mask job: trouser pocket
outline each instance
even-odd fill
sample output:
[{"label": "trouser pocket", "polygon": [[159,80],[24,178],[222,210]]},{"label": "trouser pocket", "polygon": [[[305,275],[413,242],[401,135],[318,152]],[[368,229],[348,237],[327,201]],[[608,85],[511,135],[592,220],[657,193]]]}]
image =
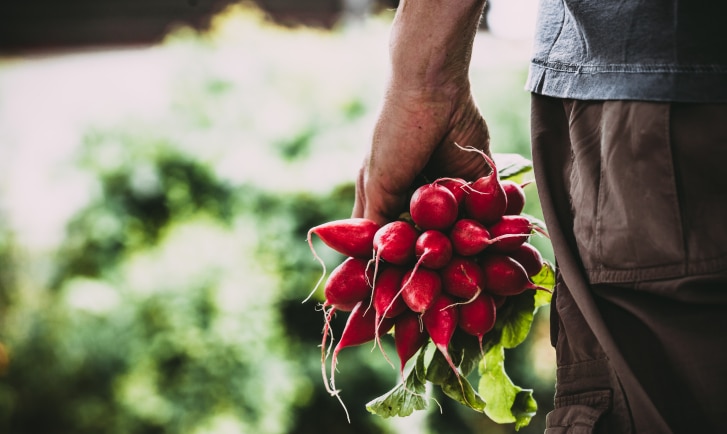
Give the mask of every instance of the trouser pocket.
[{"label": "trouser pocket", "polygon": [[727,151],[727,105],[697,105],[634,101],[568,101],[566,105],[572,149],[569,183],[574,235],[590,283],[625,283],[672,278],[719,271],[727,265],[727,180],[722,174]]},{"label": "trouser pocket", "polygon": [[598,433],[597,429],[598,423],[602,416],[610,409],[611,395],[611,390],[600,390],[580,394],[562,397],[556,400],[556,408],[546,415],[546,427],[545,434],[589,434]]},{"label": "trouser pocket", "polygon": [[669,136],[669,105],[665,103],[628,102],[620,101],[595,102],[572,101],[568,107],[573,158],[570,176],[571,203],[574,219],[574,233],[582,260],[591,283],[612,282],[627,282],[667,276],[677,276],[683,272],[685,256],[681,218]]}]

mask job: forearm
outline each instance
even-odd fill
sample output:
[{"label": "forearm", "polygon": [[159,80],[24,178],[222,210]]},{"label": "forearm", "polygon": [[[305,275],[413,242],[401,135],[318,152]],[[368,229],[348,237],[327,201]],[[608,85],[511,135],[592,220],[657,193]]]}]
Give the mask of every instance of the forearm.
[{"label": "forearm", "polygon": [[469,180],[483,175],[487,172],[481,157],[475,153],[463,152],[455,145],[472,146],[487,152],[489,148],[489,136],[486,124],[472,98],[468,75],[473,43],[486,0],[402,0],[391,28],[390,51],[391,74],[381,110],[373,132],[371,149],[357,181],[356,198],[353,215],[366,217],[382,223],[395,219],[406,207],[407,194],[418,178],[459,177]]},{"label": "forearm", "polygon": [[402,90],[421,91],[426,89],[444,91],[451,88],[461,87],[463,83],[468,83],[468,71],[474,37],[480,22],[485,0],[403,0],[398,7],[391,34],[390,45],[392,86]]}]

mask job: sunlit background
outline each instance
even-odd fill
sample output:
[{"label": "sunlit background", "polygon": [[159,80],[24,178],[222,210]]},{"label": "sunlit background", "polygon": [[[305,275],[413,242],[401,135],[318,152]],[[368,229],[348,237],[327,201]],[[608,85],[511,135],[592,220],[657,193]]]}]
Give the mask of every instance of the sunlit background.
[{"label": "sunlit background", "polygon": [[[320,336],[323,319],[314,302],[302,303],[321,273],[304,240],[307,230],[318,223],[349,216],[353,201],[353,179],[366,149],[386,79],[388,30],[395,4],[347,0],[326,11],[306,10],[294,1],[230,4],[214,12],[203,27],[170,22],[159,40],[97,43],[15,47],[6,39],[0,56],[0,432],[9,434],[162,433],[448,433],[507,433],[515,431],[438,396],[441,406],[403,419],[383,419],[366,412],[365,403],[391,389],[399,374],[366,345],[341,352],[337,382],[352,417],[349,425],[339,403],[324,392],[320,372]],[[476,41],[471,73],[475,96],[492,130],[493,152],[517,152],[529,158],[528,95],[524,89],[536,5],[530,0],[493,0]],[[546,309],[539,311],[529,340],[507,354],[508,369],[516,383],[533,387],[541,409],[523,433],[543,433],[545,413],[552,407],[554,360],[549,341]],[[528,187],[528,214],[541,216],[534,187]],[[534,240],[549,259],[553,256],[546,242]],[[341,259],[330,253],[324,258],[332,267]]]}]

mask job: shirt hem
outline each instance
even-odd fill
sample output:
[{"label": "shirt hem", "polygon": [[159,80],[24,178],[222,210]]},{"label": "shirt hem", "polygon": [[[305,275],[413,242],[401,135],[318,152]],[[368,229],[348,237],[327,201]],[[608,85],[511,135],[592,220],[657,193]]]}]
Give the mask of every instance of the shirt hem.
[{"label": "shirt hem", "polygon": [[587,100],[634,100],[709,103],[727,102],[727,68],[715,65],[691,66],[675,66],[661,65],[641,66],[618,70],[624,65],[598,66],[583,66],[563,64],[543,64],[533,60],[531,64],[525,89],[533,93],[551,97]]}]

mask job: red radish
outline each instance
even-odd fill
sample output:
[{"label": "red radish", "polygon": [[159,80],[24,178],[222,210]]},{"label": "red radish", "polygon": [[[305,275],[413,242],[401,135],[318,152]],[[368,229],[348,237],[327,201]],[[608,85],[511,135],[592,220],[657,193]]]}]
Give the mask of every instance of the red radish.
[{"label": "red radish", "polygon": [[411,311],[406,311],[395,319],[394,334],[395,347],[400,360],[400,372],[403,379],[403,374],[406,363],[412,357],[425,345],[428,339],[428,333],[423,329],[419,315]]},{"label": "red radish", "polygon": [[415,244],[418,237],[419,233],[413,225],[403,220],[397,220],[384,225],[376,232],[372,242],[377,264],[380,259],[392,264],[403,265],[413,262],[415,255]]},{"label": "red radish", "polygon": [[[331,369],[330,388],[328,385],[325,373],[325,355],[323,357],[323,375],[327,390],[330,394],[336,396],[341,401],[335,386],[335,374],[338,354],[344,348],[356,346],[369,342],[387,332],[392,328],[394,323],[393,319],[385,319],[382,325],[377,329],[375,321],[375,313],[366,308],[367,302],[362,301],[355,305],[349,316],[341,336],[333,352],[331,362]],[[326,337],[324,333],[322,345],[322,352],[325,354],[325,343]]]},{"label": "red radish", "polygon": [[507,254],[521,264],[526,271],[527,275],[530,277],[537,275],[541,270],[543,268],[544,262],[542,255],[534,246],[526,242]]},{"label": "red radish", "polygon": [[[533,230],[533,225],[527,217],[520,215],[505,215],[496,222],[488,227],[490,234],[493,238],[502,238],[495,242],[491,247],[491,251],[504,252],[511,252],[515,250],[522,244],[527,241]],[[506,235],[523,235],[521,236],[502,237]]]},{"label": "red radish", "polygon": [[434,182],[445,187],[451,191],[455,197],[456,201],[458,205],[458,208],[462,209],[465,197],[467,194],[468,182],[461,178],[440,178]]},{"label": "red radish", "polygon": [[436,183],[430,183],[421,186],[415,190],[410,200],[410,207],[409,211],[412,219],[417,226],[424,230],[434,229],[439,230],[444,230],[453,224],[457,218],[458,214],[458,210],[457,201],[453,193],[446,187]]},{"label": "red radish", "polygon": [[507,204],[505,192],[497,178],[493,177],[494,171],[493,174],[480,178],[471,184],[472,190],[465,199],[465,209],[468,216],[486,225],[494,222],[504,215]]},{"label": "red radish", "polygon": [[422,317],[425,329],[429,335],[432,341],[445,358],[448,363],[459,379],[460,373],[454,364],[448,350],[449,343],[458,325],[459,318],[458,309],[453,299],[445,294],[442,294],[436,298],[430,309],[425,312]]},{"label": "red radish", "polygon": [[457,297],[468,299],[475,297],[480,293],[485,284],[485,277],[482,268],[474,258],[455,256],[449,264],[440,271],[443,290],[448,293]]},{"label": "red radish", "polygon": [[315,234],[328,246],[345,256],[361,258],[370,258],[373,250],[373,239],[376,232],[380,228],[379,224],[371,220],[362,218],[351,218],[328,222],[314,227],[309,230],[307,236],[307,241],[314,258],[322,265],[322,273],[320,278],[311,292],[306,298],[304,302],[308,300],[313,295],[324,279],[326,274],[326,266],[324,262],[317,254],[313,246],[312,235]]},{"label": "red radish", "polygon": [[459,305],[459,320],[458,324],[460,329],[469,334],[477,337],[479,341],[481,351],[483,351],[483,336],[493,328],[496,320],[496,305],[493,297],[485,293],[481,293],[478,297],[468,303]]},{"label": "red radish", "polygon": [[[338,342],[334,350],[332,360],[334,364],[338,354],[343,348],[360,345],[372,341],[376,336],[376,332],[375,313],[366,309],[367,303],[364,301],[357,303],[349,315],[346,325]],[[390,318],[385,318],[385,320],[379,328],[378,332],[380,336],[387,332],[393,327],[394,321]]]},{"label": "red radish", "polygon": [[524,190],[521,185],[511,180],[502,180],[501,184],[505,192],[507,199],[507,205],[504,215],[517,215],[521,214],[524,208],[526,200],[526,196]]},{"label": "red radish", "polygon": [[530,281],[525,270],[522,265],[510,257],[503,254],[489,254],[482,258],[481,265],[485,276],[486,284],[485,290],[489,293],[506,296],[516,295],[523,292],[528,289],[535,289],[546,290],[536,285]]},{"label": "red radish", "polygon": [[377,315],[377,323],[383,318],[393,318],[405,311],[407,307],[400,294],[402,279],[405,273],[405,269],[395,266],[387,266],[382,270],[375,283],[373,291],[373,305]]},{"label": "red radish", "polygon": [[373,276],[371,271],[368,266],[368,261],[364,259],[349,257],[336,267],[331,273],[324,288],[325,298],[326,300],[324,306],[334,306],[337,310],[344,311],[351,311],[358,302],[369,298],[372,288],[370,283]]},{"label": "red radish", "polygon": [[424,268],[419,268],[415,273],[412,269],[405,273],[402,279],[402,297],[404,301],[411,310],[418,313],[423,313],[428,310],[436,298],[442,292],[442,282],[439,274],[435,271]]},{"label": "red radish", "polygon": [[449,237],[437,230],[429,230],[422,233],[417,239],[415,246],[415,255],[419,258],[418,262],[425,267],[432,269],[439,269],[445,266],[451,260],[453,252],[453,247]]},{"label": "red radish", "polygon": [[408,309],[401,295],[401,291],[402,279],[405,271],[402,267],[386,265],[376,281],[373,292],[372,301],[376,314],[375,318],[376,330],[376,343],[379,347],[386,360],[390,361],[384,350],[378,337],[379,336],[378,329],[384,324],[387,319],[394,318]]},{"label": "red radish", "polygon": [[486,227],[478,221],[473,219],[464,218],[458,220],[451,229],[449,234],[452,245],[455,252],[460,255],[467,256],[475,255],[481,252],[492,243],[490,233]]},{"label": "red radish", "polygon": [[338,252],[346,256],[362,258],[370,258],[372,253],[372,245],[374,236],[380,225],[372,220],[361,218],[351,218],[332,221],[311,228],[308,232],[307,239],[312,251],[312,235],[315,234],[328,246]]},{"label": "red radish", "polygon": [[507,197],[499,179],[496,164],[485,152],[474,148],[462,148],[462,149],[479,153],[485,159],[491,170],[490,174],[479,178],[470,184],[469,194],[465,198],[464,204],[466,212],[468,216],[477,220],[486,225],[496,221],[504,214],[507,207]]},{"label": "red radish", "polygon": [[[427,269],[423,278],[417,277],[418,281],[425,281],[428,279],[435,284],[437,293],[441,291],[441,280],[438,275],[434,274],[429,271],[441,268],[448,264],[452,256],[452,246],[448,237],[441,232],[436,230],[429,230],[421,234],[417,240],[415,247],[415,252],[419,259],[412,269],[406,274],[407,278],[402,281],[402,293],[407,285],[419,271],[420,265],[424,265]],[[416,305],[421,305],[421,299],[410,302]],[[407,290],[410,294],[416,289],[410,288]],[[436,283],[439,279],[440,283]],[[426,283],[425,286],[430,287]],[[428,293],[423,296],[426,297]],[[419,308],[424,309],[424,307]]]}]

